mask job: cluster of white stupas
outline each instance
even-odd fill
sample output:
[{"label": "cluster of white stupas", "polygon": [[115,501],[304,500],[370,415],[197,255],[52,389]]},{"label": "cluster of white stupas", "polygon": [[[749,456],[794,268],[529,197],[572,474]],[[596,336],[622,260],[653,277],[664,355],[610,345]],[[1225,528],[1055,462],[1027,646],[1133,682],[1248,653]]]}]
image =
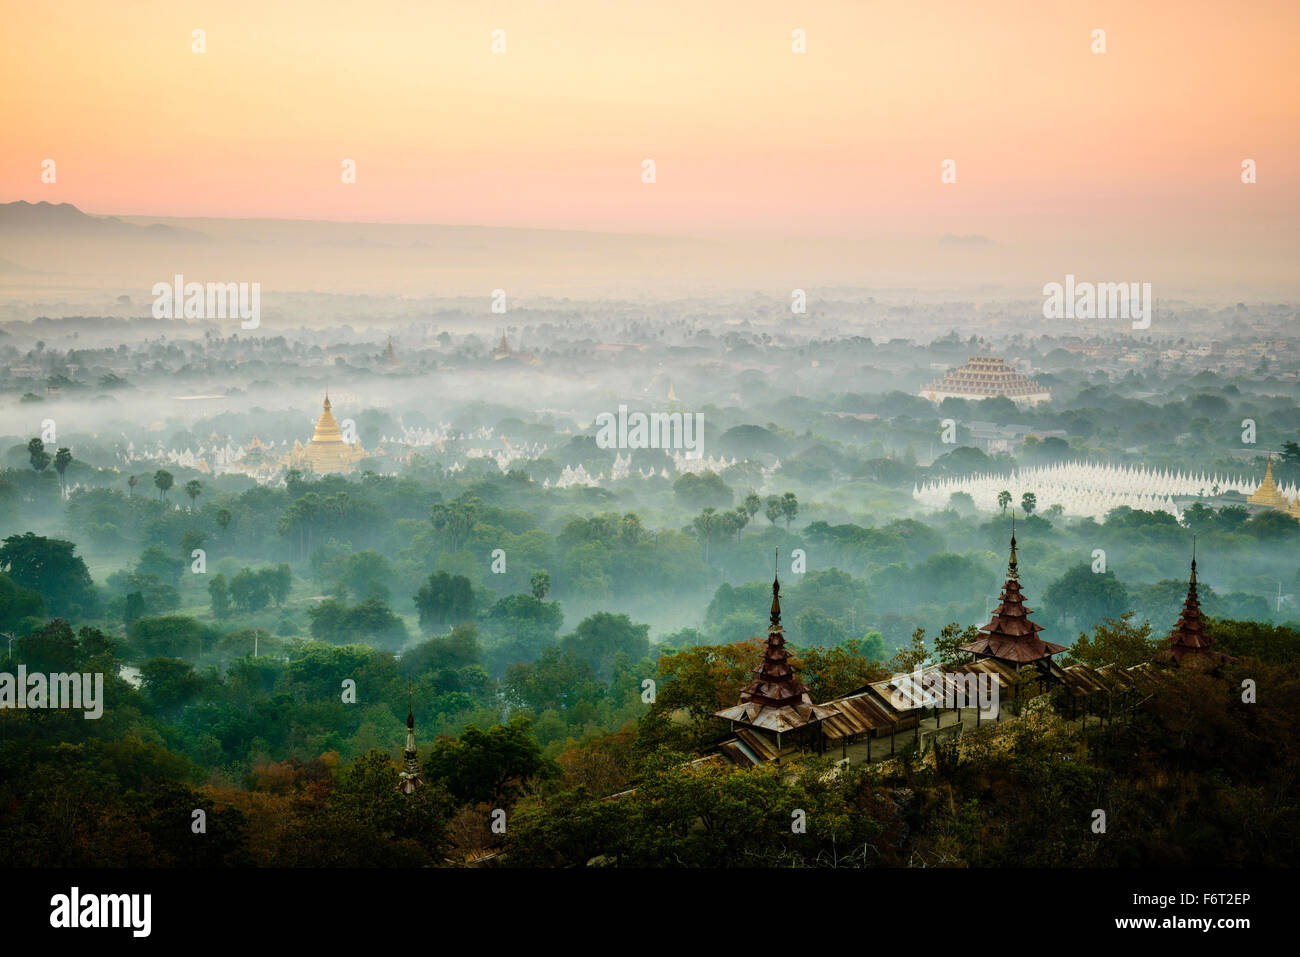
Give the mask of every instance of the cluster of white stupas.
[{"label": "cluster of white stupas", "polygon": [[591,477],[583,465],[579,464],[576,468],[571,466],[565,466],[561,474],[553,484],[549,479],[544,480],[543,487],[565,488],[576,485],[595,486],[603,479],[603,473],[595,478]]},{"label": "cluster of white stupas", "polygon": [[1180,497],[1206,497],[1234,491],[1250,496],[1259,483],[1243,477],[1076,462],[1050,466],[1020,468],[1008,474],[982,473],[927,482],[913,490],[913,500],[926,507],[946,508],[953,493],[963,492],[971,496],[977,508],[984,511],[999,511],[998,495],[1005,490],[1012,495],[1011,506],[1018,508],[1024,493],[1034,493],[1039,513],[1059,504],[1066,516],[1103,519],[1110,510],[1124,506],[1137,510],[1168,512],[1181,519],[1182,510],[1173,499]]},{"label": "cluster of white stupas", "polygon": [[468,459],[485,458],[490,458],[494,460],[501,472],[506,473],[514,462],[522,460],[531,460],[539,457],[541,453],[545,451],[546,446],[533,443],[525,443],[517,446],[503,440],[505,447],[498,449],[492,449],[479,447],[468,449],[465,454]]},{"label": "cluster of white stupas", "polygon": [[402,425],[402,430],[400,436],[384,436],[381,440],[384,445],[402,445],[414,448],[434,447],[440,450],[448,439],[454,437],[450,425],[446,423],[440,423],[436,429],[422,428],[409,428]]},{"label": "cluster of white stupas", "polygon": [[676,472],[681,473],[687,472],[696,473],[709,472],[720,473],[725,469],[735,465],[737,460],[733,457],[730,461],[724,457],[706,457],[689,456],[677,449],[673,454],[673,461]]},{"label": "cluster of white stupas", "polygon": [[119,451],[116,457],[119,463],[129,467],[132,463],[141,462],[195,469],[201,472],[218,474],[230,470],[246,456],[245,448],[232,446],[228,436],[225,447],[214,444],[211,448],[202,444],[196,451],[188,447],[183,450],[165,449],[160,442],[152,449],[137,450],[133,442],[128,442],[124,451]]}]

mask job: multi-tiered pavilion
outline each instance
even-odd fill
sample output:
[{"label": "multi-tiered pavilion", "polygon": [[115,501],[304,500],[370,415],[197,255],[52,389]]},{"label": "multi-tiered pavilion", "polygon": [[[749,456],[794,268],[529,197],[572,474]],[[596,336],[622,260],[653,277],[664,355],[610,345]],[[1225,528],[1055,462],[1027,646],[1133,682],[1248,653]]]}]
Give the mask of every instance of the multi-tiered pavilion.
[{"label": "multi-tiered pavilion", "polygon": [[740,704],[718,712],[715,716],[728,720],[736,737],[736,749],[743,753],[747,750],[764,760],[778,760],[787,750],[823,750],[825,745],[820,723],[837,713],[833,707],[814,705],[809,697],[808,688],[795,674],[784,638],[779,599],[779,581],[774,577],[770,621],[762,659],[753,673],[756,677],[740,691]]}]

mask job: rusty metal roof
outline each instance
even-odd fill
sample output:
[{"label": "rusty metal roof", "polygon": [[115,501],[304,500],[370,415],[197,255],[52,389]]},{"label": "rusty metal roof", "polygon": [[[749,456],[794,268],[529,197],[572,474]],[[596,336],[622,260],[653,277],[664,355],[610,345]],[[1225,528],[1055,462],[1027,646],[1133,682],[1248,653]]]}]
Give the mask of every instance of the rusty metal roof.
[{"label": "rusty metal roof", "polygon": [[863,693],[831,701],[836,710],[836,714],[824,721],[821,727],[828,738],[837,739],[854,736],[898,723],[900,715],[887,704],[877,700],[875,696]]}]

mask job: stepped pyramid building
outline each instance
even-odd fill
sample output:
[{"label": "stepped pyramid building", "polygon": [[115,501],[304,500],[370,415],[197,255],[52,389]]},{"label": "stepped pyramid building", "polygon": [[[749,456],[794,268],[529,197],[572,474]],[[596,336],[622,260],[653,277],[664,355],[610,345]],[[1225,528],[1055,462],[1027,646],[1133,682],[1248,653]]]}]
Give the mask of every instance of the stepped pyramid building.
[{"label": "stepped pyramid building", "polygon": [[1042,640],[1036,634],[1043,628],[1029,619],[1030,609],[1025,606],[1019,583],[1013,518],[1008,576],[1000,595],[1000,602],[990,622],[979,630],[985,634],[971,643],[959,646],[960,650],[973,654],[978,659],[987,658],[1016,667],[1032,663],[1044,668],[1050,667],[1051,656],[1068,650],[1063,646]]},{"label": "stepped pyramid building", "polygon": [[359,441],[349,444],[343,440],[340,428],[332,413],[330,401],[327,394],[312,438],[305,446],[296,440],[286,463],[293,467],[308,468],[318,474],[325,474],[351,471],[357,462],[366,456]]},{"label": "stepped pyramid building", "polygon": [[1018,373],[1000,358],[974,356],[962,365],[947,372],[942,378],[923,387],[919,395],[937,404],[948,398],[975,400],[1004,396],[1021,406],[1031,406],[1050,401],[1050,390]]},{"label": "stepped pyramid building", "polygon": [[[821,751],[823,744],[820,722],[837,714],[835,707],[813,705],[807,687],[794,673],[780,620],[779,581],[774,577],[770,621],[765,649],[759,665],[753,672],[756,678],[742,689],[739,705],[714,713],[729,721],[739,740],[746,742],[749,735],[756,734],[775,741],[775,753],[778,760],[787,742]],[[753,750],[766,751],[770,749],[761,745]],[[783,741],[783,736],[793,734],[793,738]]]}]

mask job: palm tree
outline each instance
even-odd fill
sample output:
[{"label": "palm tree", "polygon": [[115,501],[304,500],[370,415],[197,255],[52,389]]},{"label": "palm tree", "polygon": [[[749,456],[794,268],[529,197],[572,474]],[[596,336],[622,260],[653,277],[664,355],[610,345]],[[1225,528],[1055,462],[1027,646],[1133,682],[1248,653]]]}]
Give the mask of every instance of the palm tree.
[{"label": "palm tree", "polygon": [[1031,515],[1037,506],[1036,495],[1032,492],[1027,492],[1022,495],[1021,506],[1026,515]]},{"label": "palm tree", "polygon": [[781,513],[785,518],[788,530],[792,521],[798,515],[798,504],[796,495],[792,492],[787,492],[782,496],[780,505]]},{"label": "palm tree", "polygon": [[196,479],[187,482],[184,487],[185,492],[191,501],[191,512],[193,509],[194,503],[202,491],[202,484]]},{"label": "palm tree", "polygon": [[781,499],[774,495],[769,497],[766,504],[765,515],[773,525],[782,516]]},{"label": "palm tree", "polygon": [[704,562],[708,564],[709,546],[711,541],[718,530],[719,518],[714,507],[705,507],[700,514],[693,519],[692,526],[696,532],[699,539],[704,544]]},{"label": "palm tree", "polygon": [[1002,513],[1005,514],[1007,508],[1012,501],[1012,495],[1008,490],[1003,490],[998,494],[997,501]]},{"label": "palm tree", "polygon": [[225,508],[220,508],[216,515],[216,520],[224,535],[232,519],[232,515],[229,509]]},{"label": "palm tree", "polygon": [[53,461],[54,466],[59,477],[60,489],[61,495],[66,495],[66,485],[64,479],[66,469],[73,459],[73,456],[68,448],[63,447],[58,449]]},{"label": "palm tree", "polygon": [[159,470],[155,473],[154,480],[155,486],[159,489],[160,495],[160,500],[165,500],[167,491],[174,485],[174,476],[165,470]]},{"label": "palm tree", "polygon": [[130,475],[127,482],[129,489],[129,497],[133,497],[134,488],[138,483],[138,478],[134,475]]}]

